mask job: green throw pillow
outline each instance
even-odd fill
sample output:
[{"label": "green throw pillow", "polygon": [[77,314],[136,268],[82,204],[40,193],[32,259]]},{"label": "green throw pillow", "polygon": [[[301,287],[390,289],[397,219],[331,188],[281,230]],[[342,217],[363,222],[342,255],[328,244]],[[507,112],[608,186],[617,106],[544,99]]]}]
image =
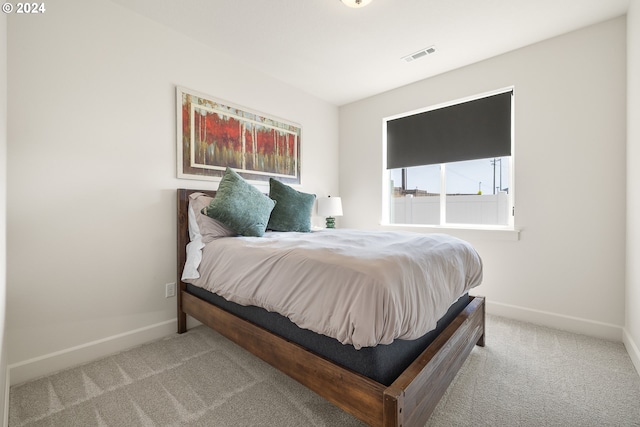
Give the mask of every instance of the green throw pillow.
[{"label": "green throw pillow", "polygon": [[276,203],[253,186],[247,182],[233,170],[227,167],[220,182],[216,195],[207,207],[202,209],[202,213],[219,221],[239,234],[245,236],[251,236],[260,237],[264,235],[271,213]]},{"label": "green throw pillow", "polygon": [[302,193],[270,177],[270,188],[269,197],[277,202],[271,214],[267,228],[275,231],[310,232],[311,228],[311,214],[316,196],[313,194]]}]

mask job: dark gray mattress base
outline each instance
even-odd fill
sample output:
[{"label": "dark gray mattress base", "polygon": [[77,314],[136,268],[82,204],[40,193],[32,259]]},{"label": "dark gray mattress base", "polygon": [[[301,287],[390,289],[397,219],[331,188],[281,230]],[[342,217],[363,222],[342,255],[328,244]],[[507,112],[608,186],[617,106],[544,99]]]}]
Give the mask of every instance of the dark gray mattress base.
[{"label": "dark gray mattress base", "polygon": [[453,304],[445,315],[438,321],[436,329],[415,340],[395,340],[392,344],[373,347],[367,347],[357,350],[352,346],[342,344],[335,339],[299,327],[284,316],[255,306],[242,306],[228,301],[217,295],[187,283],[187,291],[192,294],[238,316],[273,332],[288,340],[296,343],[330,360],[376,381],[388,387],[418,356],[437,336],[466,306],[469,302],[468,294],[464,295]]}]

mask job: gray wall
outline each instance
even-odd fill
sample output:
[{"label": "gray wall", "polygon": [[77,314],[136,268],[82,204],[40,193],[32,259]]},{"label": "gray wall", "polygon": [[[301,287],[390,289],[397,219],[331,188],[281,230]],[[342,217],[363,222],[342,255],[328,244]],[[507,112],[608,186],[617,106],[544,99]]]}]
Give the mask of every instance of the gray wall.
[{"label": "gray wall", "polygon": [[8,419],[8,415],[5,410],[7,363],[7,353],[5,343],[6,291],[6,158],[7,136],[6,128],[7,120],[7,105],[6,101],[7,89],[7,32],[6,15],[3,14],[0,18],[0,422],[6,422]]},{"label": "gray wall", "polygon": [[627,41],[628,63],[627,75],[628,83],[628,91],[627,98],[628,102],[627,181],[627,254],[626,319],[624,341],[638,371],[640,372],[640,264],[640,210],[640,2],[631,0],[627,18],[627,26],[628,36]]}]

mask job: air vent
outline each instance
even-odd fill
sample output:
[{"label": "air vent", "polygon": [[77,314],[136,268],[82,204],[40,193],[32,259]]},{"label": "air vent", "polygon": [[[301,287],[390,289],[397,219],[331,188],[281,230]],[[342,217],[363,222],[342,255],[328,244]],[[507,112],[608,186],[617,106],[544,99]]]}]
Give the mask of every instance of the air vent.
[{"label": "air vent", "polygon": [[401,58],[407,62],[411,62],[415,60],[419,59],[436,52],[436,50],[435,46],[431,46]]}]

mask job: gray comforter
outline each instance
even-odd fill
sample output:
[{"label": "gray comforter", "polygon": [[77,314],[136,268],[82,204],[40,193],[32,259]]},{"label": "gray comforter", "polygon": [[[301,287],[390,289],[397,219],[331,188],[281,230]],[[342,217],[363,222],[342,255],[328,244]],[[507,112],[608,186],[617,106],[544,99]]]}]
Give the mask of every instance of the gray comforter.
[{"label": "gray comforter", "polygon": [[333,337],[345,344],[350,344],[357,348],[391,343],[395,339],[415,339],[434,329],[438,320],[455,300],[482,281],[482,262],[476,251],[465,241],[443,234],[423,234],[389,231],[366,231],[341,229],[302,233],[285,233],[269,232],[263,237],[226,237],[209,242],[202,250],[202,260],[198,269],[200,278],[184,280],[239,304],[259,306],[285,316],[302,328]]}]

